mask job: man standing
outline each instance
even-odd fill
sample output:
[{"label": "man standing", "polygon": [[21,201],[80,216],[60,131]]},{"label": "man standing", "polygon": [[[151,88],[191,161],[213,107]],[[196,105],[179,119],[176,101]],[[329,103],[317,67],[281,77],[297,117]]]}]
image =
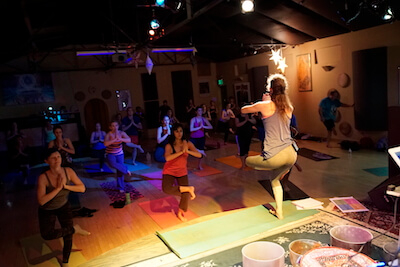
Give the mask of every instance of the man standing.
[{"label": "man standing", "polygon": [[340,107],[352,107],[355,105],[349,105],[341,102],[340,100],[340,96],[339,92],[335,89],[330,89],[328,92],[328,96],[321,101],[319,105],[319,113],[321,121],[323,122],[328,132],[327,137],[327,147],[331,147],[330,144],[332,133],[335,135],[337,134],[335,127],[335,123],[337,114],[337,108]]},{"label": "man standing", "polygon": [[[142,125],[138,116],[133,116],[133,111],[132,107],[128,107],[127,110],[127,116],[122,119],[122,129],[130,138],[132,143],[136,145],[138,145],[139,141],[138,134],[140,133],[137,131],[142,129]],[[133,148],[132,155],[132,164],[136,166],[135,160],[136,162],[137,151],[138,147],[131,147]]]}]

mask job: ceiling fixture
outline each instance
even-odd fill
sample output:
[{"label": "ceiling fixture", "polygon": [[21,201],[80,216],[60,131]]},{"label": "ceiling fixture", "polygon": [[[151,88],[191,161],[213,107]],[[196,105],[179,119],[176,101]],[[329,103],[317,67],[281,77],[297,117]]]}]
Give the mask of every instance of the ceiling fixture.
[{"label": "ceiling fixture", "polygon": [[241,0],[241,3],[242,13],[245,13],[254,12],[254,0]]},{"label": "ceiling fixture", "polygon": [[152,51],[153,53],[157,53],[174,52],[197,52],[196,48],[194,47],[182,47],[180,48],[153,48]]},{"label": "ceiling fixture", "polygon": [[127,50],[123,49],[121,50],[104,50],[86,51],[77,51],[76,54],[78,56],[86,56],[101,55],[105,55],[122,54],[126,54],[127,52]]},{"label": "ceiling fixture", "polygon": [[155,2],[155,6],[161,7],[165,7],[165,0],[156,0]]},{"label": "ceiling fixture", "polygon": [[391,8],[389,7],[391,6],[388,6],[385,12],[382,17],[383,20],[386,21],[390,21],[394,19],[394,15]]}]

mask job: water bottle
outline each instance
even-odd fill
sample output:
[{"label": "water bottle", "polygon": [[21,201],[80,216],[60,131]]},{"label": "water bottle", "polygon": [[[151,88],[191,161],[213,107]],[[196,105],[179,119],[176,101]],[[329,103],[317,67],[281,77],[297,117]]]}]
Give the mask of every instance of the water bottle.
[{"label": "water bottle", "polygon": [[146,159],[147,163],[151,163],[151,156],[149,152],[147,152],[146,157]]},{"label": "water bottle", "polygon": [[131,202],[130,193],[125,193],[125,195],[126,199],[125,204],[130,204]]}]

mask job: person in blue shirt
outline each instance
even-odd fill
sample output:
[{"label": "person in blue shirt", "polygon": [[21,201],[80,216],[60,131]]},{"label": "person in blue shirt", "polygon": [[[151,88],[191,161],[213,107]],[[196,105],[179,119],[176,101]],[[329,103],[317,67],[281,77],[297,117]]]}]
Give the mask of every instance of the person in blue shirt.
[{"label": "person in blue shirt", "polygon": [[321,101],[319,105],[319,113],[321,121],[323,122],[328,132],[327,137],[327,147],[331,147],[330,144],[332,133],[335,135],[337,134],[335,127],[335,122],[337,118],[337,109],[340,107],[352,107],[355,105],[349,105],[341,102],[340,100],[340,96],[339,92],[335,89],[330,89],[328,92],[328,96]]}]

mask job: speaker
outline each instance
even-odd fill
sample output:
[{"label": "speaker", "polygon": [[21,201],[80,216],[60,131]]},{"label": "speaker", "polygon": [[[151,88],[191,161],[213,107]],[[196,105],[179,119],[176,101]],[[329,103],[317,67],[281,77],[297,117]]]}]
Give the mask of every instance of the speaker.
[{"label": "speaker", "polygon": [[[368,194],[371,200],[379,209],[384,210],[393,211],[394,207],[394,205],[395,197],[389,196],[386,194],[387,186],[390,185],[394,185],[399,186],[400,184],[400,175],[398,175],[387,179],[368,192]],[[398,204],[397,210],[399,211],[400,203]]]}]

